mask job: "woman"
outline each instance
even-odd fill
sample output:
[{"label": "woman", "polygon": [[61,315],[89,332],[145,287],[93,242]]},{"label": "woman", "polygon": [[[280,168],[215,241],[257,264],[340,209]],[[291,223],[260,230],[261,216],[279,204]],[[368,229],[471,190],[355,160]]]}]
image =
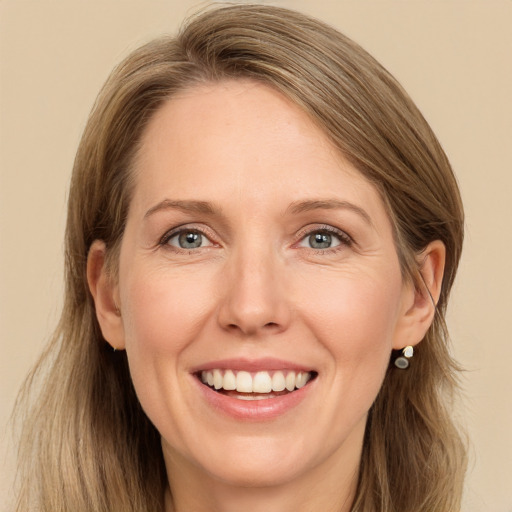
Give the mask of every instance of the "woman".
[{"label": "woman", "polygon": [[465,460],[463,442],[447,411],[455,386],[456,366],[448,353],[444,317],[462,246],[463,212],[457,185],[446,156],[421,114],[395,80],[361,48],[323,23],[281,8],[243,5],[214,10],[192,19],[175,38],[158,39],[133,53],[113,73],[97,99],[77,154],[70,192],[66,241],[66,299],[60,327],[34,375],[51,366],[25,425],[18,510],[171,511],[235,510],[412,511],[459,511]]}]

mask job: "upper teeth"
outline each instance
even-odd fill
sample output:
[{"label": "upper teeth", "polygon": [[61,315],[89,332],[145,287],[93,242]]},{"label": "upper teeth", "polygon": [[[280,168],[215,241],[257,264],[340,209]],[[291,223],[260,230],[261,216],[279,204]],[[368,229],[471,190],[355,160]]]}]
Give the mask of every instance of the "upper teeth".
[{"label": "upper teeth", "polygon": [[215,369],[201,372],[201,378],[202,382],[216,389],[233,390],[245,393],[264,393],[277,392],[285,390],[292,391],[297,388],[303,387],[311,378],[311,372],[279,371],[272,372],[262,371],[251,373],[244,371],[239,371]]}]

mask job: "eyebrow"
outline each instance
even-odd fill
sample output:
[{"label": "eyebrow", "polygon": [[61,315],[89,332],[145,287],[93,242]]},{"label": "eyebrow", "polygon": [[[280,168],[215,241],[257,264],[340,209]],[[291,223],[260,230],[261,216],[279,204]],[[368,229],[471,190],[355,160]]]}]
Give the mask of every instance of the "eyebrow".
[{"label": "eyebrow", "polygon": [[144,216],[145,219],[158,212],[161,211],[172,209],[180,210],[186,212],[198,213],[210,215],[218,213],[211,203],[205,201],[187,200],[175,200],[165,199],[149,209]]},{"label": "eyebrow", "polygon": [[371,226],[373,225],[370,215],[362,208],[354,204],[347,201],[342,201],[335,199],[318,199],[316,200],[309,200],[293,202],[287,209],[287,213],[298,214],[300,213],[318,210],[336,210],[340,209],[349,210],[360,216],[365,222]]},{"label": "eyebrow", "polygon": [[[307,200],[292,202],[284,214],[298,214],[306,212],[325,209],[325,210],[342,209],[349,210],[357,214],[369,225],[373,226],[370,216],[364,209],[352,203],[335,199],[318,199],[314,200]],[[175,200],[165,199],[152,207],[145,213],[144,218],[147,218],[160,211],[172,209],[180,210],[186,212],[199,213],[209,215],[214,215],[219,213],[211,203],[206,201],[190,200]]]}]

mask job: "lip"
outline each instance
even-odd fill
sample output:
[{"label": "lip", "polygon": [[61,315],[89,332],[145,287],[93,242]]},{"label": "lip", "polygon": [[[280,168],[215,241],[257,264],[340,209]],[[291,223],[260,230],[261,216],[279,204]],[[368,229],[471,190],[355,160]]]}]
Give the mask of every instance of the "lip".
[{"label": "lip", "polygon": [[303,387],[285,395],[259,400],[251,400],[253,401],[242,400],[220,393],[201,383],[195,376],[194,379],[195,383],[202,397],[210,407],[222,414],[240,421],[246,421],[259,422],[272,420],[286,414],[296,407],[309,395],[316,383],[316,379],[311,381]]},{"label": "lip", "polygon": [[254,372],[261,371],[284,371],[282,370],[309,372],[316,371],[312,368],[299,364],[284,360],[267,357],[269,358],[250,359],[240,358],[224,359],[215,361],[211,361],[191,369],[191,373],[197,373],[203,371],[218,369],[228,369],[240,371]]},{"label": "lip", "polygon": [[314,370],[303,365],[273,358],[251,359],[226,359],[208,362],[191,370],[193,379],[202,398],[210,408],[219,413],[239,421],[259,422],[272,420],[284,415],[291,411],[301,404],[314,389],[317,378],[310,381],[303,387],[287,394],[260,400],[241,400],[218,392],[203,384],[197,376],[202,371],[217,369],[227,369],[250,372],[263,371],[277,371],[281,370],[314,372]]}]

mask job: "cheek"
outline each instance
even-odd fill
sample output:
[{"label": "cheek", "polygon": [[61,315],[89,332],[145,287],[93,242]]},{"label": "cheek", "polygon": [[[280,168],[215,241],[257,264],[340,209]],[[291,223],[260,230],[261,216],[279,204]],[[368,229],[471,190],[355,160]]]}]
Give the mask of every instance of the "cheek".
[{"label": "cheek", "polygon": [[[304,307],[309,308],[312,316],[316,317],[316,324],[322,326],[326,339],[334,340],[338,339],[342,342],[340,346],[356,350],[386,344],[390,346],[397,320],[401,301],[401,277],[393,272],[388,278],[384,278],[380,275],[367,275],[363,277],[354,275],[345,275],[336,280],[336,276],[325,279],[323,283],[317,278],[315,287],[308,288],[315,290],[314,296],[305,297],[303,301]],[[355,344],[353,348],[351,341]]]},{"label": "cheek", "polygon": [[331,356],[326,364],[327,374],[333,375],[333,386],[357,400],[363,400],[369,407],[379,389],[388,366],[400,310],[402,285],[399,271],[390,270],[389,273],[334,276],[323,281],[316,279],[315,292],[304,297],[303,310],[308,312],[304,315],[310,329],[314,331],[317,339]]},{"label": "cheek", "polygon": [[183,406],[176,402],[179,397],[173,394],[169,395],[166,390],[179,388],[183,374],[179,371],[187,348],[197,337],[203,326],[204,313],[210,306],[211,297],[209,281],[200,275],[187,275],[183,272],[175,273],[133,264],[120,289],[126,348],[131,375],[139,400],[152,420],[157,422],[162,410],[162,404],[167,403],[167,409],[178,410]]},{"label": "cheek", "polygon": [[180,419],[188,408],[181,393],[169,393],[169,391],[184,388],[183,366],[187,349],[197,338],[203,327],[205,313],[211,306],[212,296],[210,282],[206,277],[197,273],[188,276],[186,272],[170,272],[165,269],[139,264],[132,264],[120,286],[126,347],[132,381],[141,405],[152,422],[159,427],[165,426],[166,432],[171,432],[174,439],[181,439],[184,435],[180,427]]},{"label": "cheek", "polygon": [[205,313],[211,306],[212,294],[210,280],[205,276],[184,272],[169,272],[158,270],[148,271],[143,268],[138,272],[135,268],[127,280],[123,295],[123,310],[127,311],[125,328],[127,349],[133,351],[142,350],[150,355],[154,353],[179,353],[194,337],[194,333],[200,330]]}]

